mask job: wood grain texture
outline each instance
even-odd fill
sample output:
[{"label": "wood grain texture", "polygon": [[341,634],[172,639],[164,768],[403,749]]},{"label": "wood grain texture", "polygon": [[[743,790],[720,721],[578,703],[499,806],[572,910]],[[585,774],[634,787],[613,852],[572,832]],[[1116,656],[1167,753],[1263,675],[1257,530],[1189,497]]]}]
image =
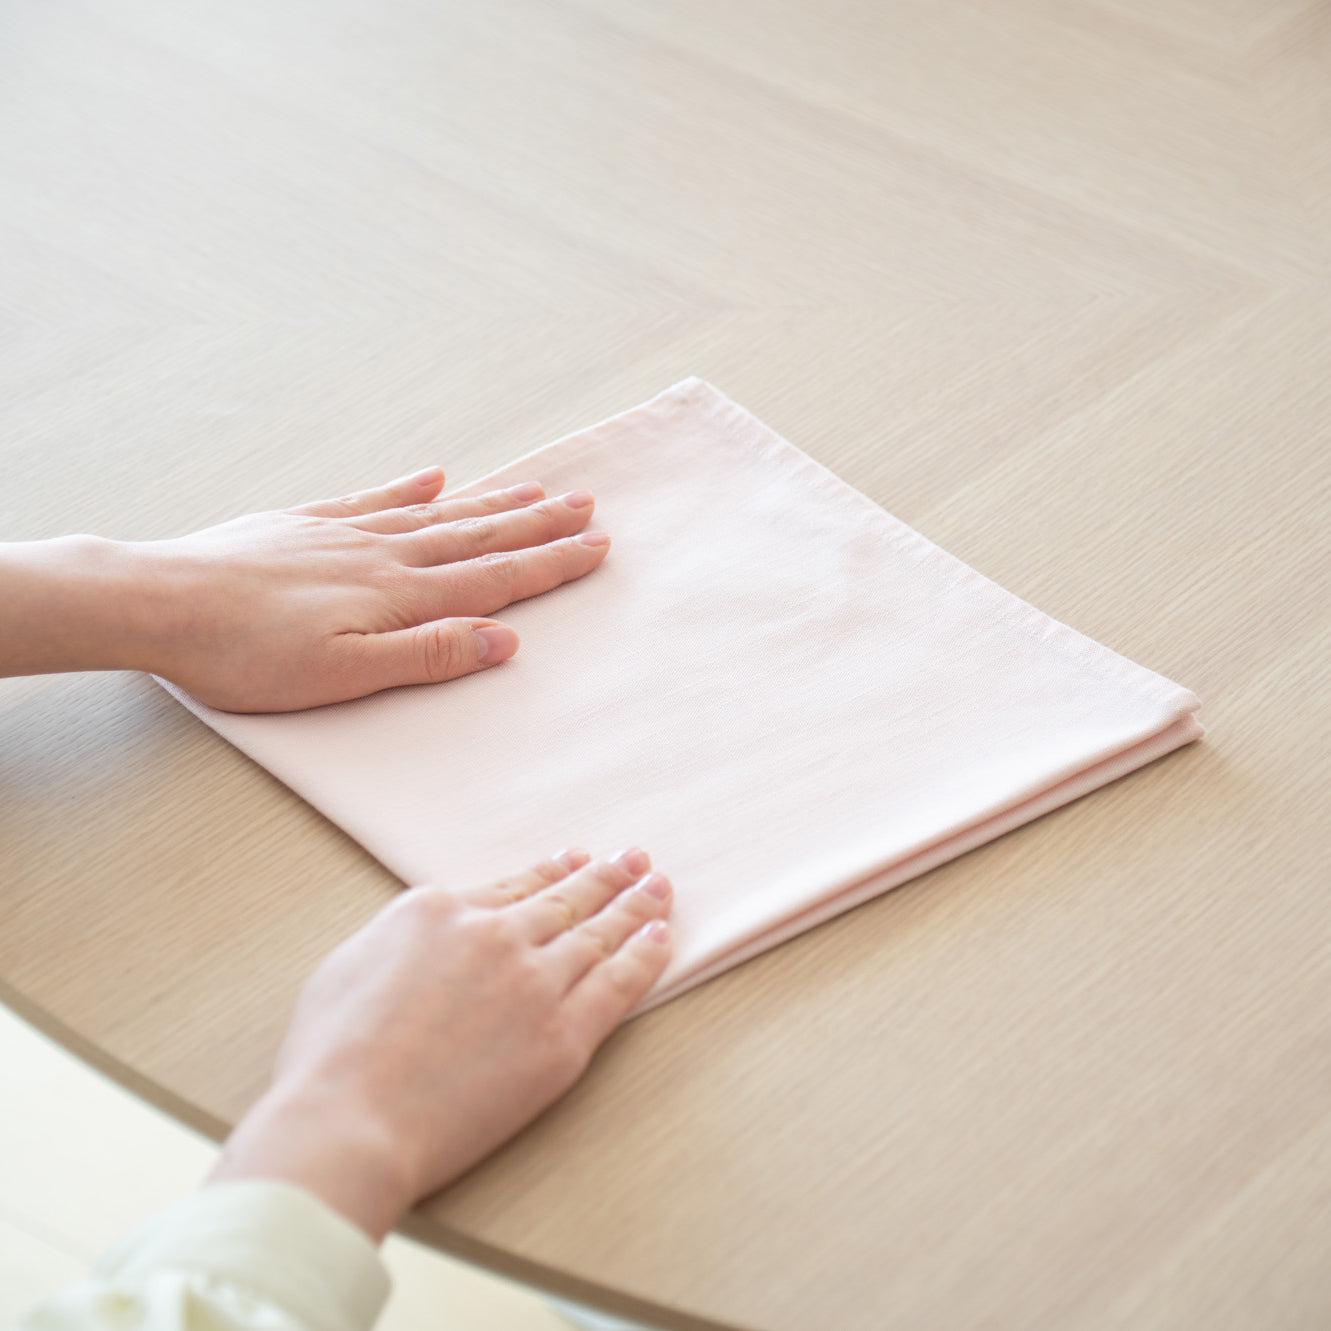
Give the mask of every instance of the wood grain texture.
[{"label": "wood grain texture", "polygon": [[[565,1102],[409,1222],[428,1241],[663,1326],[863,1331],[918,1327],[1295,1331],[1331,1321],[1331,449],[1331,10],[1316,0],[930,0],[732,0],[336,0],[9,0],[0,10],[0,535],[164,535],[241,511],[335,493],[440,459],[456,482],[699,373],[924,533],[1041,608],[1201,693],[1209,738],[763,957],[622,1030]],[[140,678],[18,680],[0,687],[0,988],[12,1003],[155,1101],[218,1133],[261,1087],[297,983],[322,952],[391,897],[397,883],[335,829]]]}]

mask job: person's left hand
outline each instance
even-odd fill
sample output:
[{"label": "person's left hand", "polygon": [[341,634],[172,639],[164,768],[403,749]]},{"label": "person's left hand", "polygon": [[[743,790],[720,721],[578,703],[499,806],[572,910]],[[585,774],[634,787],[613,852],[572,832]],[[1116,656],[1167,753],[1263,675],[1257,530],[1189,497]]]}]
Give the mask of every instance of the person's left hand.
[{"label": "person's left hand", "polygon": [[564,1093],[585,1070],[594,1052],[648,991],[668,962],[672,886],[638,847],[605,861],[592,861],[585,851],[567,851],[501,881],[470,889],[412,888],[331,953],[307,980],[277,1061],[273,1083],[236,1128],[211,1178],[217,1182],[251,1179],[282,1180],[305,1188],[379,1240],[412,1202],[443,1187],[490,1153]]},{"label": "person's left hand", "polygon": [[133,544],[142,644],[137,664],[177,684],[204,703],[235,712],[291,711],[341,701],[399,685],[444,681],[505,661],[518,649],[517,633],[487,617],[514,601],[536,595],[592,571],[607,554],[609,536],[584,530],[593,511],[593,497],[584,490],[548,500],[535,482],[467,499],[437,499],[444,473],[435,467],[375,490],[282,511],[243,517],[181,538]]}]

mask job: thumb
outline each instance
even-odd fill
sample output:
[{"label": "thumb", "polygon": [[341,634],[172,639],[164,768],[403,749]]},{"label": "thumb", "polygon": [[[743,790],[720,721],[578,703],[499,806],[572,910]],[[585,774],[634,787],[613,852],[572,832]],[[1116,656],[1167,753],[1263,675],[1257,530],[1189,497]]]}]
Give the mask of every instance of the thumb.
[{"label": "thumb", "polygon": [[364,636],[357,654],[357,677],[364,693],[402,685],[438,683],[481,670],[509,659],[517,651],[519,639],[514,629],[488,619],[453,618],[430,622],[412,628]]}]

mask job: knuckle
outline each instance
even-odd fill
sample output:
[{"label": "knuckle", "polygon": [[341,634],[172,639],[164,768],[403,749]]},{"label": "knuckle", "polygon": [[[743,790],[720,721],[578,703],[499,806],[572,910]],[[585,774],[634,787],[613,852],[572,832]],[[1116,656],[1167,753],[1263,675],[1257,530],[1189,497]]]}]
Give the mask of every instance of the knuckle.
[{"label": "knuckle", "polygon": [[474,561],[482,592],[488,600],[495,599],[500,603],[506,603],[511,598],[512,590],[519,578],[520,567],[514,556],[508,552],[485,554]]},{"label": "knuckle", "polygon": [[505,490],[487,492],[475,501],[485,513],[497,513],[505,510],[510,506],[510,501]]},{"label": "knuckle", "polygon": [[521,899],[524,893],[520,885],[510,878],[504,878],[494,881],[491,888],[496,898],[506,905],[511,904]]},{"label": "knuckle", "polygon": [[461,642],[458,635],[441,625],[425,625],[418,630],[416,640],[421,672],[428,680],[436,682],[447,680],[462,672],[465,664]]},{"label": "knuckle", "polygon": [[453,892],[445,888],[434,886],[412,887],[398,899],[396,904],[400,912],[416,918],[424,925],[454,916],[458,909],[460,901]]},{"label": "knuckle", "polygon": [[[319,506],[321,516],[336,518],[352,518],[360,515],[362,507],[362,496],[353,494],[326,501],[322,501]],[[286,511],[300,513],[298,509]]]},{"label": "knuckle", "polygon": [[521,933],[512,919],[501,912],[489,911],[472,911],[462,922],[462,933],[466,944],[486,960],[489,966],[504,968],[504,974],[512,974],[516,980],[526,980],[525,963],[531,957]]},{"label": "knuckle", "polygon": [[393,520],[398,530],[403,532],[418,531],[432,525],[435,520],[433,507],[427,503],[416,503],[411,505],[401,506],[394,510]]},{"label": "knuckle", "polygon": [[583,571],[571,541],[562,538],[552,540],[531,550],[531,579],[547,589],[572,580]]},{"label": "knuckle", "polygon": [[604,928],[593,925],[583,926],[581,932],[589,948],[595,955],[595,960],[599,962],[607,959],[614,954],[617,949],[616,940]]},{"label": "knuckle", "polygon": [[656,913],[656,900],[639,891],[629,891],[622,894],[614,903],[616,908],[634,924],[644,923]]},{"label": "knuckle", "polygon": [[478,558],[477,563],[486,575],[501,583],[511,579],[517,570],[518,562],[513,552],[488,552]]},{"label": "knuckle", "polygon": [[636,966],[629,964],[619,964],[606,967],[606,981],[617,1002],[625,1006],[631,1003],[637,996],[642,987],[639,971]]},{"label": "knuckle", "polygon": [[511,880],[505,880],[500,886],[500,892],[505,904],[514,904],[529,899],[533,893],[532,886]]},{"label": "knuckle", "polygon": [[555,860],[545,860],[534,866],[532,872],[544,882],[551,884],[559,881],[567,875],[567,870]]},{"label": "knuckle", "polygon": [[483,546],[489,544],[497,538],[499,530],[498,524],[492,516],[481,516],[464,520],[462,524],[467,541],[474,545]]},{"label": "knuckle", "polygon": [[559,928],[561,932],[570,929],[577,919],[577,915],[574,904],[566,893],[560,892],[550,892],[545,895],[544,899],[552,913],[559,922]]}]

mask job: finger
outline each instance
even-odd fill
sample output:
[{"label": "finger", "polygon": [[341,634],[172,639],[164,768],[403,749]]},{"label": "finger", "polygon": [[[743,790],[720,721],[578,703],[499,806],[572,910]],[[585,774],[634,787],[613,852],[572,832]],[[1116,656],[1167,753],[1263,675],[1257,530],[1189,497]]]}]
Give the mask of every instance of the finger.
[{"label": "finger", "polygon": [[319,501],[294,508],[287,511],[300,515],[339,518],[356,516],[431,500],[439,493],[444,481],[444,474],[441,468],[434,466],[381,487],[352,494],[343,498]]},{"label": "finger", "polygon": [[375,634],[343,634],[347,698],[403,685],[439,683],[485,669],[510,658],[518,648],[518,636],[510,627],[482,618],[447,618],[400,630]]},{"label": "finger", "polygon": [[565,1000],[565,1012],[587,1047],[594,1048],[603,1042],[644,997],[665,968],[670,956],[670,929],[665,919],[655,919],[631,936],[618,951],[591,969],[572,989]]},{"label": "finger", "polygon": [[575,535],[585,527],[592,514],[593,498],[587,491],[575,491],[570,494],[506,512],[434,525],[402,538],[397,544],[406,563],[424,566],[464,561],[489,554],[526,549]]},{"label": "finger", "polygon": [[600,911],[579,925],[555,937],[546,947],[569,989],[595,966],[609,959],[641,928],[654,919],[663,918],[670,910],[672,888],[668,879],[660,873],[649,873],[615,897]]},{"label": "finger", "polygon": [[650,859],[645,851],[635,847],[623,852],[610,861],[594,861],[559,883],[543,890],[512,907],[520,919],[525,934],[533,943],[543,944],[593,916],[650,869]]},{"label": "finger", "polygon": [[513,602],[539,594],[589,573],[606,557],[610,538],[601,532],[585,532],[578,536],[527,549],[482,556],[476,559],[415,571],[422,587],[425,616],[434,608],[456,615],[486,617]]},{"label": "finger", "polygon": [[445,498],[430,502],[414,503],[407,507],[387,508],[351,520],[360,529],[388,535],[416,532],[444,523],[473,518],[520,508],[544,496],[544,488],[536,482],[525,482],[519,485],[473,497]]},{"label": "finger", "polygon": [[590,862],[591,857],[584,849],[569,849],[561,852],[522,871],[491,883],[464,891],[462,895],[469,904],[480,907],[500,908],[529,897],[544,888],[561,881]]}]

